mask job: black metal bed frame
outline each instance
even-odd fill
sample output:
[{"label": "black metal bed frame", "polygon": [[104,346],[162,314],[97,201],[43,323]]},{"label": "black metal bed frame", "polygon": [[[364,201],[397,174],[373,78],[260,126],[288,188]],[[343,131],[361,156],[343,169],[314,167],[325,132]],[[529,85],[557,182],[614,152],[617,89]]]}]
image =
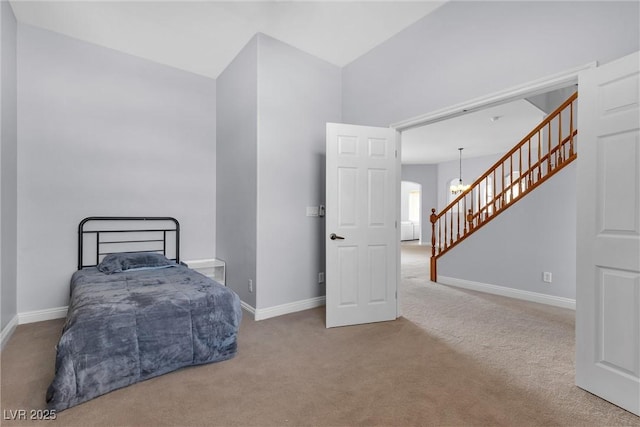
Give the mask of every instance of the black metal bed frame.
[{"label": "black metal bed frame", "polygon": [[[171,258],[178,264],[180,261],[179,251],[180,243],[180,224],[174,217],[120,217],[96,216],[84,218],[79,224],[78,229],[78,270],[88,267],[95,267],[100,261],[100,256],[107,255],[113,253],[161,253],[166,256],[167,254],[167,233],[175,233],[175,258]],[[144,229],[145,228],[92,230],[85,230],[84,228],[90,221],[144,221],[171,222],[175,225],[169,228],[164,227]],[[149,238],[141,239],[100,241],[100,235],[110,233],[143,233],[162,233],[162,238]],[[124,244],[149,243],[163,245],[155,249],[133,250],[121,250],[110,252],[103,251],[103,245]],[[84,245],[85,235],[95,234],[95,254],[96,264],[84,264]]]}]

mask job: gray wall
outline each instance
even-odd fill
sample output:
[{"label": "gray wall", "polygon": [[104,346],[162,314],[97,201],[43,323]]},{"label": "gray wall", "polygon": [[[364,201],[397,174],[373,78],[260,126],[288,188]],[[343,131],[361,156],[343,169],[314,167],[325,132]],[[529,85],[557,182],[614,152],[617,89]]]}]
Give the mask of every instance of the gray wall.
[{"label": "gray wall", "polygon": [[434,164],[427,165],[402,165],[401,170],[401,179],[404,181],[411,181],[422,185],[421,200],[421,244],[430,244],[431,240],[431,225],[430,220],[431,208],[436,207],[436,198],[438,186],[438,177],[437,173],[438,167]]},{"label": "gray wall", "polygon": [[257,35],[243,49],[217,79],[217,147],[216,172],[218,176],[216,198],[217,217],[216,228],[216,242],[217,256],[227,262],[226,284],[239,294],[242,300],[255,308],[256,302],[256,292],[250,293],[248,289],[248,280],[256,280],[257,216],[257,72]]},{"label": "gray wall", "polygon": [[178,218],[182,226],[182,256],[184,260],[215,257],[216,119],[215,80],[171,68],[44,30],[18,24],[18,196],[18,312],[25,312],[67,305],[69,280],[76,266],[76,227],[83,217],[94,215],[166,215]]},{"label": "gray wall", "polygon": [[0,132],[1,136],[0,165],[1,176],[0,181],[0,229],[1,243],[0,250],[1,300],[1,315],[0,330],[4,328],[17,314],[17,185],[17,75],[16,52],[17,22],[8,1],[0,1],[0,29],[1,35],[0,58],[0,91],[1,97]]},{"label": "gray wall", "polygon": [[[227,284],[239,294],[242,300],[258,310],[312,298],[324,294],[324,288],[318,284],[318,272],[324,271],[324,219],[306,216],[306,207],[324,204],[325,123],[340,121],[341,78],[340,69],[279,41],[258,33],[243,49],[217,80],[218,107],[217,138],[218,142],[217,235],[217,257],[227,260]],[[253,280],[254,293],[248,291],[248,280]]]},{"label": "gray wall", "polygon": [[384,126],[502,90],[597,60],[607,62],[640,49],[640,4],[636,2],[523,2],[463,2],[453,1],[445,4],[432,13],[343,68],[343,120],[348,123]]},{"label": "gray wall", "polygon": [[[576,162],[573,162],[543,185],[522,199],[441,258],[438,263],[438,275],[513,288],[567,298],[575,299],[576,273]],[[553,283],[542,282],[543,271],[552,272]]]},{"label": "gray wall", "polygon": [[263,34],[259,34],[258,61],[258,239],[258,293],[257,308],[266,308],[324,295],[324,287],[318,284],[318,272],[324,271],[324,218],[306,217],[306,207],[324,204],[326,128],[326,122],[341,122],[341,73],[339,68]]}]

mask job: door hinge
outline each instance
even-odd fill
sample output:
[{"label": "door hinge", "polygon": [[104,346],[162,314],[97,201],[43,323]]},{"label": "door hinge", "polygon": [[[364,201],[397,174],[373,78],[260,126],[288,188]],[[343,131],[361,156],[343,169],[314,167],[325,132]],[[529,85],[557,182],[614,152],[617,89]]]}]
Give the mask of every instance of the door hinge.
[{"label": "door hinge", "polygon": [[395,227],[397,230],[397,219],[395,222]]}]

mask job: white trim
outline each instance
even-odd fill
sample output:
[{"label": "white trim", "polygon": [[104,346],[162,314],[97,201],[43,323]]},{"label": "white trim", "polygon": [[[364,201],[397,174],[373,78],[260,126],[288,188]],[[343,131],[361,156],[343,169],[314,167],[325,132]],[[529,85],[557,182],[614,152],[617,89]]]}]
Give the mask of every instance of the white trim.
[{"label": "white trim", "polygon": [[326,301],[326,297],[324,296],[317,297],[308,299],[266,308],[262,309],[255,309],[254,315],[255,321],[263,320],[274,317],[296,312],[318,307],[325,305]]},{"label": "white trim", "polygon": [[13,334],[18,324],[18,315],[15,315],[9,322],[2,330],[0,334],[0,350],[3,350],[5,346]]},{"label": "white trim", "polygon": [[437,283],[497,295],[538,303],[575,310],[576,308],[576,303],[575,299],[555,296],[539,293],[527,291],[500,286],[444,276],[439,276]]},{"label": "white trim", "polygon": [[[401,221],[402,217],[401,213],[402,197],[401,191],[402,183],[402,166],[401,162],[402,154],[402,137],[401,132],[396,130],[396,162],[395,166],[396,178],[396,207],[395,218],[396,236],[395,240],[396,248],[396,258],[395,262],[396,266],[395,289],[396,305],[396,319],[402,316],[402,311],[401,296],[399,290],[401,282],[402,265],[401,260]],[[421,197],[422,197],[422,185],[420,184]],[[419,232],[422,233],[422,228]]]},{"label": "white trim", "polygon": [[391,124],[390,127],[403,131],[418,126],[424,125],[459,116],[475,110],[478,110],[503,103],[536,95],[578,83],[578,74],[582,71],[596,67],[598,62],[592,62],[587,64],[539,79],[532,81],[458,104]]},{"label": "white trim", "polygon": [[68,306],[63,306],[65,307],[60,307],[41,310],[37,310],[28,312],[18,313],[18,324],[25,324],[56,319],[65,318],[67,314]]},{"label": "white trim", "polygon": [[247,311],[255,317],[255,315],[256,309],[252,306],[245,302],[241,300],[241,307],[245,310]]},{"label": "white trim", "polygon": [[[241,300],[241,307],[253,315],[256,320],[262,320],[282,315],[309,309],[325,305],[325,296],[322,296],[262,309],[257,309],[245,302]],[[24,324],[61,318],[65,318],[67,314],[68,306],[20,313],[11,320],[17,319],[17,324]],[[4,340],[5,330],[8,330],[9,324],[1,333]]]},{"label": "white trim", "polygon": [[220,267],[224,267],[225,263],[221,260],[214,258],[209,258],[205,259],[201,259],[186,261],[182,261],[190,268],[196,270],[203,268]]}]

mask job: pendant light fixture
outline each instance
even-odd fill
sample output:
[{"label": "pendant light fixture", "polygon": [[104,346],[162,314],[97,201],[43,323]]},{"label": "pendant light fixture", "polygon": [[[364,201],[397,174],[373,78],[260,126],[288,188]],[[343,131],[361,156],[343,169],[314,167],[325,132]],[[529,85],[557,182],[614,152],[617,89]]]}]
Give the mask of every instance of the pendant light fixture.
[{"label": "pendant light fixture", "polygon": [[459,152],[459,179],[458,183],[450,186],[450,190],[452,194],[456,195],[462,193],[462,192],[467,190],[470,186],[469,185],[465,185],[463,184],[462,175],[462,152],[463,148],[458,148]]}]

